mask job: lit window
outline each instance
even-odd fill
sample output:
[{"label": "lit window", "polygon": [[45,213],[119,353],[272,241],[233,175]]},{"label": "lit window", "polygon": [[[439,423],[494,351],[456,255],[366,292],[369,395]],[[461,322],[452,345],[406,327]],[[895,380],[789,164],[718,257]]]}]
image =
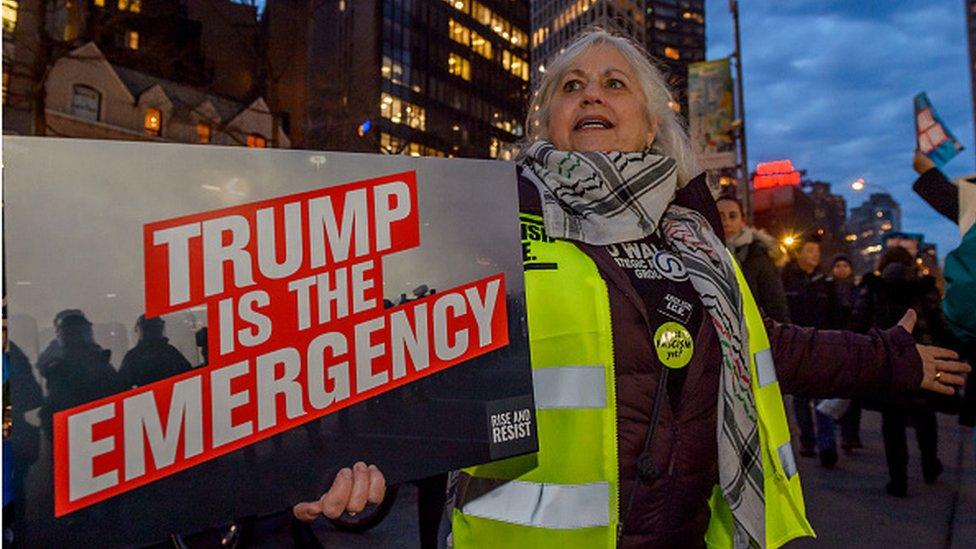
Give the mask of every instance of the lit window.
[{"label": "lit window", "polygon": [[394,62],[388,57],[384,56],[381,71],[383,77],[392,81],[393,83],[403,85],[403,66]]},{"label": "lit window", "polygon": [[17,24],[19,3],[18,0],[3,0],[2,9],[2,22],[3,30],[7,32],[14,32]]},{"label": "lit window", "polygon": [[105,4],[105,0],[94,0],[94,4],[95,6],[100,8],[104,8]]},{"label": "lit window", "polygon": [[490,42],[475,32],[472,32],[471,46],[472,50],[489,60],[492,59],[492,48]]},{"label": "lit window", "polygon": [[470,38],[471,30],[452,19],[449,22],[449,35],[452,40],[466,46],[470,45]]},{"label": "lit window", "polygon": [[198,122],[197,127],[198,142],[204,144],[211,143],[212,137],[212,127],[210,123],[204,122]]},{"label": "lit window", "polygon": [[339,3],[339,10],[340,12],[344,12],[346,8],[346,4],[345,0],[340,0]]},{"label": "lit window", "polygon": [[72,116],[86,120],[97,122],[99,120],[100,108],[100,93],[94,89],[87,86],[77,85],[73,87],[71,110]]},{"label": "lit window", "polygon": [[450,52],[448,62],[448,69],[451,74],[462,78],[469,81],[471,80],[471,73],[470,62],[465,58]]},{"label": "lit window", "polygon": [[150,107],[146,111],[144,125],[147,133],[158,136],[161,132],[161,112],[158,108]]},{"label": "lit window", "polygon": [[471,6],[471,16],[480,23],[487,26],[490,24],[491,18],[491,10],[479,2],[475,1],[472,1]]},{"label": "lit window", "polygon": [[130,11],[134,13],[140,13],[141,11],[141,0],[130,0],[129,8],[129,12]]},{"label": "lit window", "polygon": [[449,4],[453,5],[454,8],[465,13],[469,13],[470,5],[470,0],[444,0]]},{"label": "lit window", "polygon": [[127,11],[128,9],[129,4],[129,0],[118,0],[118,10],[121,11]]},{"label": "lit window", "polygon": [[420,130],[426,130],[426,110],[422,107],[418,106],[387,93],[383,93],[381,99],[380,108],[382,116],[397,124],[405,124],[412,128]]},{"label": "lit window", "polygon": [[515,76],[527,81],[529,80],[529,65],[527,61],[510,52],[507,50],[503,50],[502,55],[502,64],[505,69]]},{"label": "lit window", "polygon": [[499,139],[492,137],[490,142],[489,149],[489,157],[494,159],[498,157],[500,153],[501,143]]},{"label": "lit window", "polygon": [[247,136],[247,142],[246,140],[247,147],[254,148],[266,148],[267,143],[265,137],[260,134],[252,133]]},{"label": "lit window", "polygon": [[126,46],[130,49],[135,50],[139,50],[139,33],[135,31],[128,31],[126,34]]},{"label": "lit window", "polygon": [[664,48],[664,56],[670,59],[676,60],[680,59],[680,53],[678,49],[669,46]]}]

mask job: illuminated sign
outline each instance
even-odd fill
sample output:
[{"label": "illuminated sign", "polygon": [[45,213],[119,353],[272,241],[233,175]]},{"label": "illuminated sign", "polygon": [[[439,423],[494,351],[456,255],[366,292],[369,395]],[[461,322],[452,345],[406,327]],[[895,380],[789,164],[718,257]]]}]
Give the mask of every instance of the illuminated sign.
[{"label": "illuminated sign", "polygon": [[773,188],[783,186],[800,186],[801,173],[795,169],[790,160],[780,160],[778,161],[764,162],[757,165],[756,171],[753,177],[753,189],[758,190],[768,188]]}]

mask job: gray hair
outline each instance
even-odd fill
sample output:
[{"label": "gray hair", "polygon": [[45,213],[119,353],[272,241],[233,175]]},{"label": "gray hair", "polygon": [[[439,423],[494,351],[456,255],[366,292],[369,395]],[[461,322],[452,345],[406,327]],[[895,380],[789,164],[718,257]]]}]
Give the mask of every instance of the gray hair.
[{"label": "gray hair", "polygon": [[660,70],[654,66],[645,50],[626,37],[616,35],[599,28],[593,28],[582,33],[561,52],[555,55],[546,66],[546,70],[538,88],[532,97],[526,122],[527,142],[549,139],[548,130],[550,115],[549,104],[562,78],[572,62],[591,48],[600,45],[612,46],[630,63],[645,99],[646,116],[649,122],[656,123],[656,134],[653,146],[657,152],[670,156],[676,161],[679,186],[683,186],[701,172],[682,120],[670,106],[674,99]]}]

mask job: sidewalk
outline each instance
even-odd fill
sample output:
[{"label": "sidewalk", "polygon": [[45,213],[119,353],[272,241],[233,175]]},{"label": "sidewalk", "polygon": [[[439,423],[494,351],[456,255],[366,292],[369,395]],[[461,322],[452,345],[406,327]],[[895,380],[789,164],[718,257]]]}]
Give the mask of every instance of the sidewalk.
[{"label": "sidewalk", "polygon": [[835,470],[823,469],[816,458],[803,458],[796,454],[803,484],[808,516],[819,537],[815,540],[801,540],[787,545],[790,549],[849,547],[894,549],[898,547],[929,548],[972,547],[976,536],[976,457],[973,453],[972,430],[958,425],[956,417],[939,414],[939,455],[946,469],[939,481],[928,486],[922,480],[917,447],[913,430],[909,427],[909,497],[900,499],[888,496],[883,489],[888,480],[880,427],[880,413],[865,411],[862,423],[862,437],[865,447],[852,456],[842,454]]},{"label": "sidewalk", "polygon": [[[976,539],[976,457],[973,453],[972,430],[958,426],[956,418],[939,414],[939,435],[940,457],[946,469],[938,483],[927,485],[922,481],[918,453],[913,430],[909,428],[909,497],[904,499],[891,498],[884,491],[887,473],[880,429],[880,413],[865,411],[862,423],[862,437],[865,447],[852,456],[841,455],[836,468],[832,470],[821,469],[818,459],[797,457],[803,483],[808,515],[818,535],[817,540],[803,539],[787,545],[787,549],[824,548],[894,549],[903,547],[940,549],[973,547]],[[396,505],[390,516],[375,528],[361,535],[337,531],[325,521],[317,521],[315,527],[318,536],[330,548],[380,547],[398,549],[412,549],[420,546],[417,525],[416,487],[407,484],[401,488]],[[278,535],[267,538],[256,547],[270,549],[290,545],[286,523],[277,526]]]}]

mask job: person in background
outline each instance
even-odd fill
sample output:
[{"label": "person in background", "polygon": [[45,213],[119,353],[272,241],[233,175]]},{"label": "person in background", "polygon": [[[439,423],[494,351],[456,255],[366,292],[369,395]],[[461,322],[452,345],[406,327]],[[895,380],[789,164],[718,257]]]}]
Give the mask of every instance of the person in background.
[{"label": "person in background", "polygon": [[[896,246],[888,249],[879,261],[877,273],[869,273],[864,276],[851,318],[852,327],[857,331],[864,332],[871,328],[885,329],[894,325],[908,307],[915,310],[918,318],[913,335],[917,343],[945,345],[953,342],[941,314],[939,294],[933,276],[918,276],[914,258],[906,248]],[[921,459],[923,478],[929,484],[935,482],[944,469],[938,457],[937,438],[938,428],[932,398],[915,396],[907,398],[885,398],[878,401],[882,416],[882,430],[890,480],[885,490],[892,496],[903,497],[907,496],[907,471],[908,457],[906,427],[910,419],[915,428]]]},{"label": "person in background", "polygon": [[[840,323],[837,319],[836,292],[833,284],[822,271],[820,267],[821,255],[820,242],[814,237],[801,240],[793,260],[784,267],[782,279],[792,322],[797,325],[821,329],[836,329]],[[834,419],[824,413],[810,409],[815,405],[809,398],[794,397],[794,411],[800,433],[801,455],[807,457],[819,456],[821,465],[827,468],[834,468],[838,457],[836,444]]]},{"label": "person in background", "polygon": [[48,395],[40,411],[41,425],[48,437],[53,436],[53,417],[54,413],[120,392],[123,388],[116,371],[110,364],[111,351],[102,348],[95,342],[91,323],[80,310],[61,317],[58,326],[57,335],[59,350],[41,373],[46,379]]},{"label": "person in background", "polygon": [[729,195],[722,195],[716,201],[725,235],[725,241],[728,248],[735,256],[741,268],[746,280],[763,315],[782,323],[788,323],[790,319],[786,298],[781,279],[774,258],[780,248],[774,238],[763,231],[746,225],[741,202],[736,197]]},{"label": "person in background", "polygon": [[147,385],[151,383],[189,371],[193,368],[184,356],[171,344],[165,334],[165,321],[159,317],[148,318],[144,315],[139,315],[134,329],[138,338],[137,345],[127,352],[120,367],[119,375],[126,388]]},{"label": "person in background", "polygon": [[[806,518],[781,397],[784,391],[818,397],[931,388],[942,393],[952,391],[929,382],[958,384],[969,367],[940,358],[954,353],[915,345],[909,334],[915,317],[907,313],[900,328],[866,335],[801,328],[762,318],[744,279],[725,247],[719,215],[680,119],[668,105],[673,100],[664,78],[636,43],[596,29],[583,34],[551,60],[528,110],[527,145],[520,154],[519,199],[522,220],[545,230],[546,237],[531,251],[547,268],[525,270],[526,303],[536,396],[539,452],[468,468],[455,475],[451,536],[454,547],[722,547],[741,546],[776,547],[813,532]],[[295,505],[295,516],[308,521],[329,511],[360,510],[371,482],[364,463],[349,493],[360,493],[353,509],[341,500],[329,508],[321,499]]]},{"label": "person in background", "polygon": [[[976,315],[972,314],[972,307],[976,300],[976,223],[967,230],[959,247],[951,251],[945,259],[946,292],[942,302],[943,312],[950,329],[959,341],[963,357],[972,363],[976,358]],[[954,223],[959,224],[962,213],[960,209],[959,191],[926,155],[916,150],[912,166],[920,176],[913,185],[913,190],[939,213]],[[970,375],[967,379],[959,420],[960,424],[971,427],[976,426],[976,376]]]},{"label": "person in background", "polygon": [[64,318],[75,316],[80,316],[84,317],[84,313],[79,309],[65,309],[58,312],[53,319],[53,325],[55,333],[55,338],[51,340],[38,357],[36,365],[39,373],[44,376],[47,370],[62,354],[61,339],[60,334],[62,330],[61,323]]},{"label": "person in background", "polygon": [[[849,257],[845,254],[836,254],[832,260],[830,280],[834,287],[836,299],[835,305],[836,309],[834,315],[839,329],[850,329],[849,323],[852,310],[858,291],[855,281],[852,264]],[[841,448],[847,453],[851,453],[856,449],[864,448],[860,438],[861,405],[858,400],[850,400],[846,413],[836,422],[840,425],[841,435]]]}]

